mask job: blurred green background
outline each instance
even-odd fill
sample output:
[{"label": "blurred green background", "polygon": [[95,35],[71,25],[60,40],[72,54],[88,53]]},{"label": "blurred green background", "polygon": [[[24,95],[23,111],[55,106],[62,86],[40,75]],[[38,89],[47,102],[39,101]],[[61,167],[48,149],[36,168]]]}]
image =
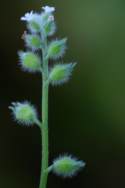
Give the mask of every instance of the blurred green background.
[{"label": "blurred green background", "polygon": [[48,188],[67,188],[71,187],[88,188],[106,188],[123,188],[125,185],[125,94],[125,1],[121,0],[57,0],[49,1],[32,0],[10,1],[0,1],[0,83],[0,178],[0,188],[38,188],[40,168],[40,135],[38,127],[27,128],[17,125],[12,120],[8,107],[12,101],[22,101],[26,99],[32,101],[38,108],[40,113],[40,95],[41,81],[39,75],[30,75],[19,70],[17,51],[25,48],[21,36],[25,29],[24,23],[20,22],[20,17],[26,12],[30,10],[40,10],[41,6],[48,5],[56,7],[56,17],[58,28],[57,36],[62,37],[68,36],[68,43],[69,47],[66,55],[64,59],[67,62],[77,61],[78,63],[71,80],[69,83],[61,87],[50,88],[49,118],[50,136],[50,162],[61,153],[70,153],[86,161],[86,168],[75,178],[68,180],[63,180],[51,174],[49,177]]}]

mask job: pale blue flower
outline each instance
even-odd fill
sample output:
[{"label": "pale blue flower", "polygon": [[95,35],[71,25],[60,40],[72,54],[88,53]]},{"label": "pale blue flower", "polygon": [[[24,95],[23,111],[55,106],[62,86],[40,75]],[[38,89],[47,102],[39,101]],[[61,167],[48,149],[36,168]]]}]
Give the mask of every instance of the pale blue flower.
[{"label": "pale blue flower", "polygon": [[55,11],[55,7],[45,6],[41,8],[46,12],[44,13],[53,13]]},{"label": "pale blue flower", "polygon": [[31,21],[32,20],[34,16],[33,11],[29,12],[31,13],[26,13],[22,18],[21,16],[21,21]]}]

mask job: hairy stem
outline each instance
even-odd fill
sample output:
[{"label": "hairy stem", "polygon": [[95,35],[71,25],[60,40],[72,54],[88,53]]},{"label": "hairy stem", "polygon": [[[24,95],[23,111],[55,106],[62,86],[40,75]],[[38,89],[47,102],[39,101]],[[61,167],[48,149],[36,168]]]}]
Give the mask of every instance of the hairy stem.
[{"label": "hairy stem", "polygon": [[42,140],[42,153],[41,172],[40,183],[40,187],[38,188],[46,188],[48,173],[46,170],[48,167],[48,152],[49,154],[48,149],[48,86],[44,80],[43,86],[42,97],[42,114],[43,120],[41,128]]},{"label": "hairy stem", "polygon": [[47,44],[45,39],[45,48],[43,50],[43,70],[42,77],[43,75],[42,84],[42,117],[41,132],[42,150],[41,169],[40,184],[39,188],[46,188],[48,175],[48,170],[47,172],[48,164],[49,151],[48,144],[49,146],[48,129],[48,99],[49,85],[47,81],[48,79],[48,60],[44,57],[46,56],[46,52]]}]

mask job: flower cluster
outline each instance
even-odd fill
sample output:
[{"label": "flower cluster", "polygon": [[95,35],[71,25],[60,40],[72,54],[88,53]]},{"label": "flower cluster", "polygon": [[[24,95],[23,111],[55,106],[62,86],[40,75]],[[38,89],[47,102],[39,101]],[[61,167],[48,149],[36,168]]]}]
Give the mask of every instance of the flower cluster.
[{"label": "flower cluster", "polygon": [[[23,37],[27,48],[32,50],[32,52],[19,52],[19,56],[20,62],[22,69],[31,72],[41,72],[43,64],[41,63],[40,65],[40,59],[38,56],[38,52],[41,48],[44,56],[45,54],[45,58],[48,59],[57,60],[63,57],[67,48],[67,38],[60,39],[56,39],[49,42],[47,40],[47,46],[45,51],[44,49],[44,45],[45,39],[54,34],[56,30],[56,26],[54,16],[55,9],[54,7],[44,6],[46,7],[42,7],[42,11],[40,13],[36,13],[32,11],[28,13],[26,13],[22,18],[21,16],[21,20],[26,22],[29,33],[29,34],[25,33]],[[73,63],[63,64],[57,63],[54,67],[50,69],[50,74],[48,79],[52,85],[58,85],[63,83],[69,80],[70,77],[74,67],[77,63]]]},{"label": "flower cluster", "polygon": [[48,36],[50,36],[54,34],[56,29],[55,23],[54,21],[54,17],[53,12],[54,14],[55,9],[54,7],[44,6],[46,7],[42,7],[42,12],[38,14],[39,13],[35,13],[32,11],[28,13],[26,13],[22,18],[21,16],[21,21],[25,21],[27,24],[27,26],[30,32],[33,33],[38,33],[38,32],[46,34]]},{"label": "flower cluster", "polygon": [[[28,72],[32,73],[36,73],[36,72],[44,74],[44,68],[43,68],[45,61],[50,59],[55,61],[63,57],[67,48],[67,38],[51,40],[50,39],[50,42],[48,37],[52,36],[55,32],[56,30],[56,26],[54,16],[55,8],[53,7],[47,6],[43,6],[41,12],[37,13],[33,11],[27,13],[23,16],[21,17],[21,21],[25,21],[27,26],[27,31],[24,33],[23,38],[25,42],[27,51],[20,51],[18,52],[20,65],[21,69]],[[76,64],[77,63],[69,63],[65,64],[58,62],[54,65],[54,66],[49,69],[48,79],[48,83],[54,85],[59,85],[64,83],[68,81]],[[11,110],[12,110],[16,120],[20,123],[28,125],[35,123],[35,121],[31,118],[31,114],[35,118],[33,119],[37,119],[35,111],[36,110],[27,103],[13,103],[12,106]],[[27,110],[31,110],[31,108],[33,112],[29,115],[28,112],[32,111],[27,111]],[[23,117],[23,115],[24,111],[25,113]],[[28,117],[29,117],[29,121],[28,122]]]}]

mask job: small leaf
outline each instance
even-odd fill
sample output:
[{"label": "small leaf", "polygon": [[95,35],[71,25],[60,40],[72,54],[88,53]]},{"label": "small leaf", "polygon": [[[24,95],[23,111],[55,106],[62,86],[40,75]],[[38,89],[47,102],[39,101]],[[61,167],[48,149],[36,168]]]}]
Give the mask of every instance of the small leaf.
[{"label": "small leaf", "polygon": [[72,73],[74,66],[75,68],[76,63],[71,63],[67,64],[58,64],[54,66],[50,72],[49,77],[50,83],[53,85],[59,85],[64,83],[68,81]]}]

